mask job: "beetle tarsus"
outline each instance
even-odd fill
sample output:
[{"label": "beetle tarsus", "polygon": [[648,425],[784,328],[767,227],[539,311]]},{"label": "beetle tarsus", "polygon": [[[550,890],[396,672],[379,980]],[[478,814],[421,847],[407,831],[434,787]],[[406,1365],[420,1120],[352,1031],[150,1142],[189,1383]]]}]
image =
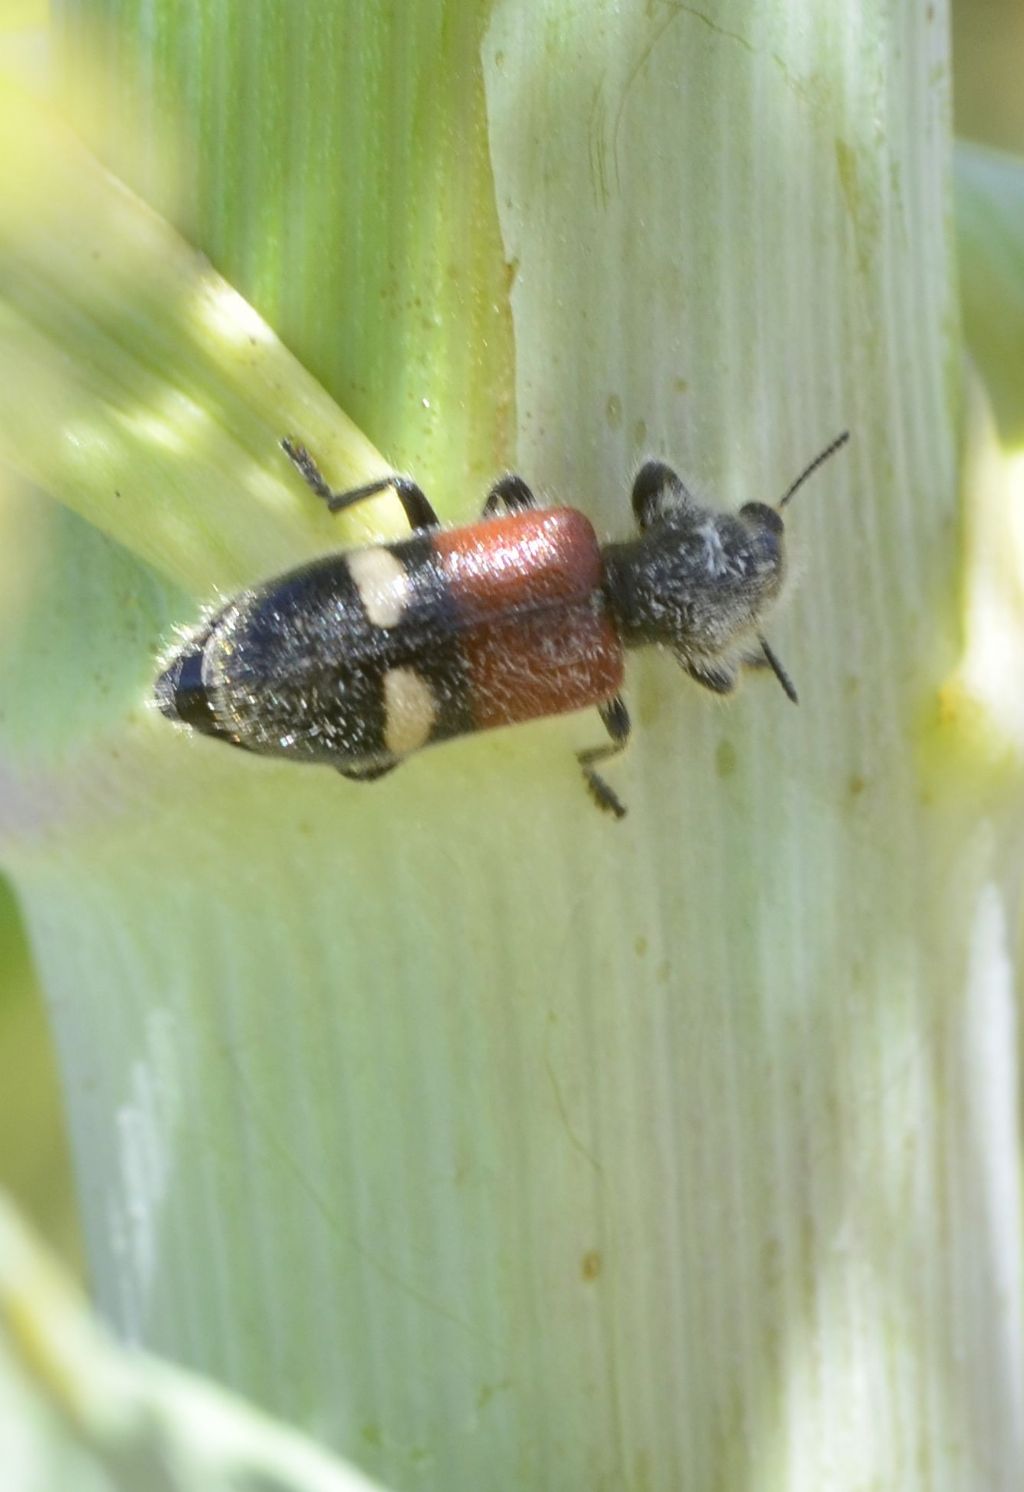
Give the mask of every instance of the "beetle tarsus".
[{"label": "beetle tarsus", "polygon": [[331,514],[342,512],[368,498],[379,494],[390,488],[396,492],[413,532],[440,526],[438,516],[421,488],[408,477],[392,473],[352,489],[337,492],[330,487],[317,464],[304,445],[292,437],[284,437],[279,443],[309,486],[325,503]]},{"label": "beetle tarsus", "polygon": [[599,807],[614,814],[619,819],[625,817],[627,810],[615,792],[594,769],[594,763],[606,761],[622,753],[628,743],[631,730],[631,722],[625,702],[619,694],[598,704],[599,715],[611,739],[609,744],[586,749],[576,755],[592,797]]}]

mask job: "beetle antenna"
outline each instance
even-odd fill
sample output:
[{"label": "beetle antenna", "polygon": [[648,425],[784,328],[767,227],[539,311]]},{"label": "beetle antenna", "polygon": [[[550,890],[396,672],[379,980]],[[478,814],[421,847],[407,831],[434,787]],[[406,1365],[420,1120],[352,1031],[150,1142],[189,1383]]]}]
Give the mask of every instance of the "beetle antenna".
[{"label": "beetle antenna", "polygon": [[795,480],[777,504],[779,511],[788,503],[808,477],[849,440],[849,431],[844,431],[837,437],[817,455]]}]

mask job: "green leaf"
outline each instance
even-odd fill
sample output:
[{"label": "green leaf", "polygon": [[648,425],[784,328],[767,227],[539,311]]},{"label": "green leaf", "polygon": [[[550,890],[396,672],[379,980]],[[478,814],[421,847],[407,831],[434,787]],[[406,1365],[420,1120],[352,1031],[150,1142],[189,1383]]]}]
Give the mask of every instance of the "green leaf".
[{"label": "green leaf", "polygon": [[474,512],[478,490],[512,457],[514,429],[513,331],[508,292],[515,267],[503,249],[490,160],[482,42],[492,9],[487,0],[367,7],[324,0],[297,6],[264,1],[237,7],[119,4],[57,4],[66,76],[76,118],[104,158],[202,247],[399,468],[411,467],[437,494],[441,512]]},{"label": "green leaf", "polygon": [[304,559],[330,543],[330,520],[308,498],[278,444],[289,431],[313,442],[341,486],[386,469],[371,447],[254,313],[170,227],[119,183],[45,110],[9,88],[0,103],[0,191],[5,205],[0,243],[0,348],[7,366],[18,371],[0,387],[0,446],[10,464],[169,578],[208,597],[215,583],[233,589],[278,563]]},{"label": "green leaf", "polygon": [[200,1486],[207,1492],[374,1492],[371,1483],[227,1394],[151,1358],[116,1347],[86,1311],[73,1288],[0,1193],[0,1453],[7,1492],[36,1492],[43,1488],[74,1488],[76,1492],[121,1488],[125,1492],[192,1492]]}]

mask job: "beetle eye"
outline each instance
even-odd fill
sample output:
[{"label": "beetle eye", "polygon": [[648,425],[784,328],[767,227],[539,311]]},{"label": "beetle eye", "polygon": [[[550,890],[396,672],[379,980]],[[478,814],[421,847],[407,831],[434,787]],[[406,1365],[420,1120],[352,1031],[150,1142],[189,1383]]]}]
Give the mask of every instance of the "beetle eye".
[{"label": "beetle eye", "polygon": [[739,514],[749,522],[766,529],[776,534],[781,534],[784,529],[783,519],[776,509],[765,504],[757,502],[749,502],[740,507]]}]

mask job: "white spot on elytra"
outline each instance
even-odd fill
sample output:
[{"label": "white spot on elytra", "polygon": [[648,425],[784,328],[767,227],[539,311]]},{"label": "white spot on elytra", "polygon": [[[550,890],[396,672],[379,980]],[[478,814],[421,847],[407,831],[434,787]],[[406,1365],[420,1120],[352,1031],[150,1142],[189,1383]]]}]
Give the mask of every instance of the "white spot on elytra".
[{"label": "white spot on elytra", "polygon": [[379,627],[388,628],[395,626],[401,619],[409,603],[411,590],[409,576],[399,560],[385,547],[373,547],[352,552],[348,557],[349,568],[370,622]]},{"label": "white spot on elytra", "polygon": [[399,756],[413,752],[423,746],[429,738],[437,713],[437,706],[429,684],[411,668],[397,667],[387,671],[383,681],[385,710],[385,744],[392,754]]}]

